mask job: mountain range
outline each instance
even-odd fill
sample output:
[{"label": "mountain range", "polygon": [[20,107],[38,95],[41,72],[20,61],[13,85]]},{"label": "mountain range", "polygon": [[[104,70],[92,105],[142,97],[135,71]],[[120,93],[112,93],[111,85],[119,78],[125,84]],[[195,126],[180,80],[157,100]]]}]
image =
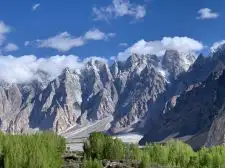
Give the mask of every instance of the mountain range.
[{"label": "mountain range", "polygon": [[40,130],[52,130],[58,133],[65,131],[72,127],[81,127],[83,125],[104,119],[108,117],[113,117],[107,128],[108,133],[113,134],[117,134],[127,132],[140,132],[145,135],[139,144],[143,144],[147,142],[164,141],[170,138],[179,138],[189,143],[195,148],[220,144],[225,143],[225,111],[225,46],[222,46],[208,56],[201,55],[197,56],[193,53],[183,53],[173,50],[166,51],[164,55],[160,57],[155,55],[143,55],[133,54],[125,61],[115,61],[109,64],[103,60],[95,58],[89,59],[81,69],[77,70],[66,68],[62,72],[58,77],[53,80],[50,79],[48,72],[42,71],[37,72],[38,79],[23,83],[8,83],[4,81],[0,81],[0,129],[5,132],[14,133],[25,133]]}]

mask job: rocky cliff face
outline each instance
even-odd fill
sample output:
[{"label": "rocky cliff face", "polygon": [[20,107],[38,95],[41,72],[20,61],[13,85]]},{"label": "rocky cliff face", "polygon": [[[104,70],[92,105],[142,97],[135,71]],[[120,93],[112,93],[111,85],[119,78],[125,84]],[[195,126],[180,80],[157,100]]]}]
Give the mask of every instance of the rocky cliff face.
[{"label": "rocky cliff face", "polygon": [[154,122],[148,122],[150,128],[140,143],[144,144],[145,142],[164,141],[171,138],[176,138],[184,140],[191,144],[194,148],[198,148],[202,146],[209,146],[221,144],[225,142],[224,122],[225,88],[225,69],[224,62],[225,50],[222,48],[215,53],[214,53],[212,57],[206,57],[200,56],[192,66],[187,73],[181,75],[173,85],[178,86],[182,83],[184,83],[184,87],[178,92],[171,92],[174,94],[167,102],[162,111],[158,113],[158,119]]}]

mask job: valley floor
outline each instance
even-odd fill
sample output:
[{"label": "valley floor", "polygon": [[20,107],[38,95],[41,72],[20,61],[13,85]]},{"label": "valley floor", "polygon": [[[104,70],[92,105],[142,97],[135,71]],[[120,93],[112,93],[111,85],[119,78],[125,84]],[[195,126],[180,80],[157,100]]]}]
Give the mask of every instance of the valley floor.
[{"label": "valley floor", "polygon": [[[110,126],[110,122],[114,119],[111,117],[106,117],[108,118],[84,125],[79,128],[75,127],[73,127],[60,134],[65,137],[67,141],[67,146],[70,150],[71,151],[83,151],[83,145],[84,141],[86,141],[90,134],[90,133],[95,132],[103,132],[108,130]],[[120,134],[113,137],[120,139],[125,143],[138,143],[139,141],[139,140],[144,136],[138,133],[123,133],[125,134]]]}]

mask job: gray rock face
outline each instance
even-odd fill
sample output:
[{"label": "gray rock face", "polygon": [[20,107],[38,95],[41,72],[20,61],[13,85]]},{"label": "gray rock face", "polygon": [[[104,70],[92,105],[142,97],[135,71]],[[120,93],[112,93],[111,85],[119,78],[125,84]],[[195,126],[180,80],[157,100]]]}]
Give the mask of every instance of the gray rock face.
[{"label": "gray rock face", "polygon": [[162,97],[168,90],[172,81],[180,77],[182,73],[186,72],[195,60],[195,56],[182,54],[175,51],[169,51],[161,58],[154,55],[131,55],[126,62],[121,62],[115,61],[111,66],[103,61],[96,59],[90,59],[78,72],[67,68],[55,80],[49,81],[50,77],[47,72],[40,71],[37,74],[39,80],[24,84],[8,84],[1,80],[0,91],[0,129],[4,131],[17,133],[28,132],[32,130],[52,130],[60,133],[71,127],[78,126],[88,122],[103,119],[110,116],[114,118],[111,126],[110,131],[115,133],[123,131],[130,131],[139,127],[143,120],[158,112],[155,107],[160,98],[160,107],[164,107],[167,99]]},{"label": "gray rock face", "polygon": [[120,96],[121,98],[118,103],[117,107],[115,123],[115,132],[117,127],[119,132],[120,128],[125,128],[128,126],[132,126],[132,125],[137,123],[145,117],[146,117],[148,112],[150,112],[149,109],[150,106],[155,103],[156,99],[157,99],[159,94],[160,94],[166,90],[166,85],[167,85],[164,79],[160,74],[160,73],[155,71],[155,69],[149,66],[146,66],[140,74],[132,78],[128,78],[126,85],[124,90]]},{"label": "gray rock face", "polygon": [[82,93],[81,92],[80,78],[78,74],[66,68],[63,73],[56,79],[48,84],[48,86],[34,98],[34,107],[31,113],[29,120],[29,124],[31,128],[35,128],[46,129],[52,128],[54,131],[59,132],[64,130],[67,128],[76,124],[76,121],[81,114]]},{"label": "gray rock face", "polygon": [[88,115],[88,119],[94,120],[101,119],[113,114],[118,98],[117,92],[113,84],[113,78],[107,63],[101,62],[97,60],[90,60],[87,64],[86,68],[83,69],[81,73],[82,93],[83,93],[82,97],[83,101],[83,111],[86,111]]}]

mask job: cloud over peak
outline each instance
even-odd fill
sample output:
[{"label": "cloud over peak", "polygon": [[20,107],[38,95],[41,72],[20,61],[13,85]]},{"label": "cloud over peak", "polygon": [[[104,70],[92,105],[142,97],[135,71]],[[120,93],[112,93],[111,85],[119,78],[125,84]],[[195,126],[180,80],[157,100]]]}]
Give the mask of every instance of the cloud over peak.
[{"label": "cloud over peak", "polygon": [[126,16],[130,16],[134,18],[136,20],[143,19],[146,14],[146,10],[144,5],[141,5],[132,3],[128,0],[113,0],[111,5],[104,7],[96,8],[98,7],[93,7],[93,9],[92,9],[95,16],[95,20],[102,20],[109,21],[110,19],[114,19],[120,17]]},{"label": "cloud over peak", "polygon": [[167,50],[176,50],[179,52],[194,52],[201,51],[204,47],[202,43],[196,40],[186,37],[165,37],[161,40],[153,41],[146,42],[144,39],[140,40],[124,51],[119,53],[116,58],[118,60],[123,61],[127,59],[131,54],[138,54],[142,55],[149,54],[160,56],[162,56],[166,51]]},{"label": "cloud over peak", "polygon": [[104,58],[96,57],[90,57],[86,59],[82,60],[80,60],[78,56],[72,55],[59,55],[51,56],[47,58],[39,58],[34,55],[26,55],[18,57],[15,57],[11,55],[7,55],[9,56],[0,56],[0,72],[4,72],[5,73],[0,73],[0,80],[4,80],[5,82],[12,83],[25,83],[30,82],[33,80],[37,80],[41,81],[42,79],[40,77],[38,72],[43,71],[43,72],[47,72],[49,76],[48,80],[52,80],[54,79],[61,74],[61,73],[65,68],[69,68],[77,71],[78,72],[85,64],[88,60],[92,59],[96,59],[105,60]]},{"label": "cloud over peak", "polygon": [[207,8],[203,8],[199,10],[198,13],[200,16],[197,17],[197,19],[205,20],[206,19],[215,19],[219,17],[219,13],[215,12],[214,13],[211,9]]}]

